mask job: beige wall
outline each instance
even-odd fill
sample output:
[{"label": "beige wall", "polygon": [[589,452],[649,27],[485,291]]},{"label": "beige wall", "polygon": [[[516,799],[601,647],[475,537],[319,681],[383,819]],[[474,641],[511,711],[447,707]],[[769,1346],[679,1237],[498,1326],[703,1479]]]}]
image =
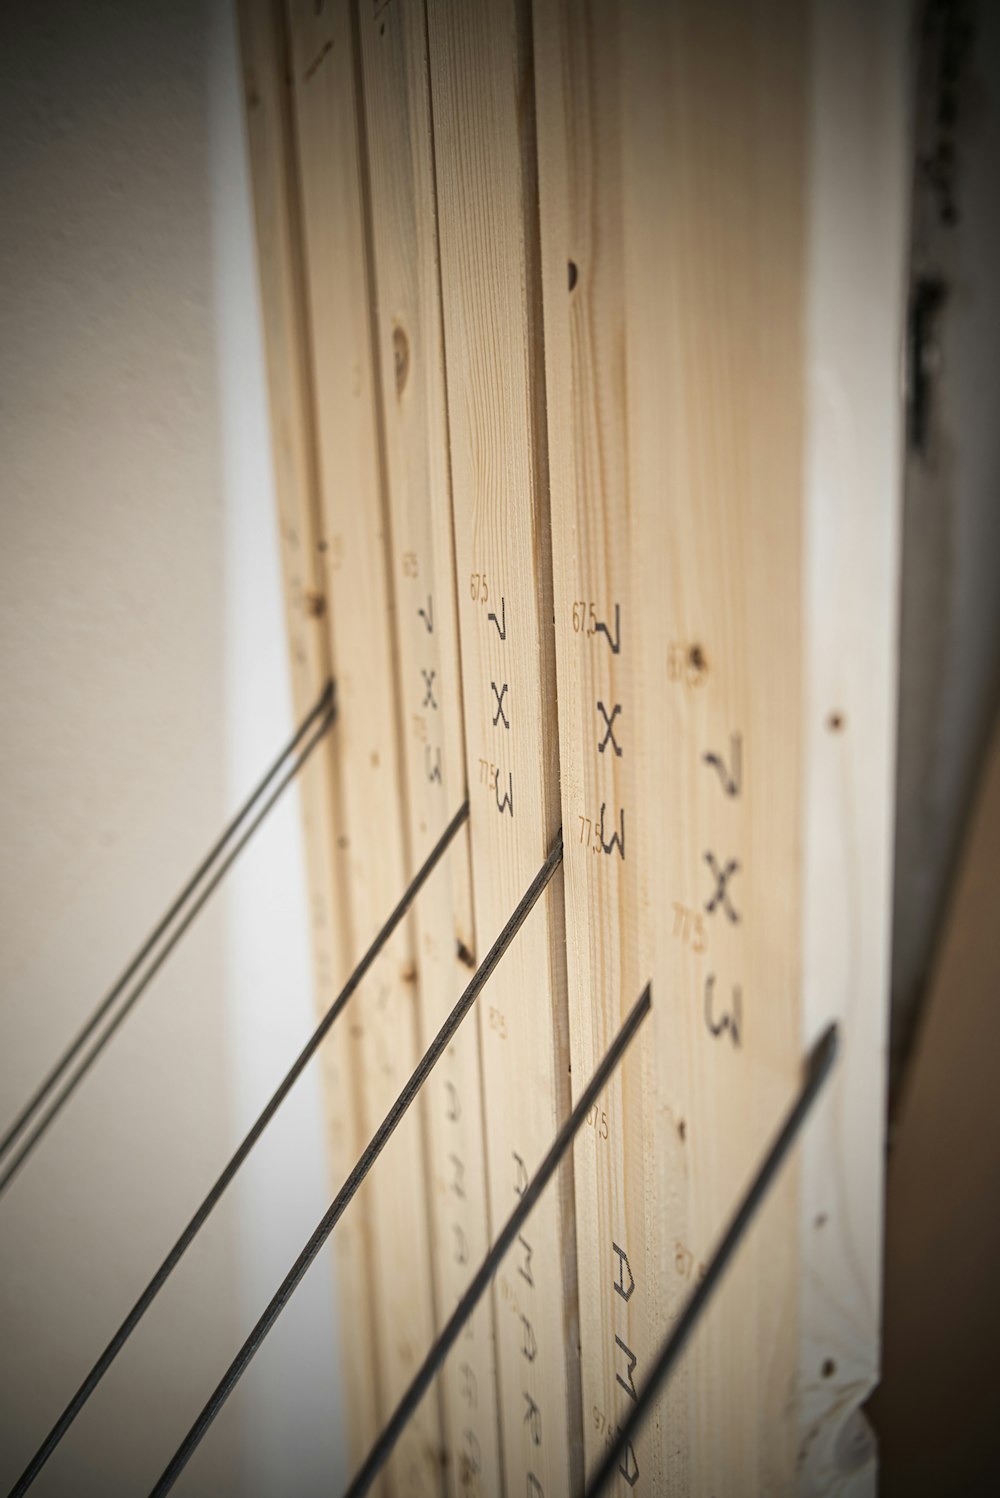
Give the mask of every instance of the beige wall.
[{"label": "beige wall", "polygon": [[[0,764],[0,1130],[111,981],[290,729],[232,15],[225,3],[48,2],[0,8]],[[212,907],[137,1009],[0,1205],[0,1490],[5,1491],[183,1225],[303,1039],[310,1013],[295,802],[288,801],[236,889]],[[285,1131],[213,1221],[59,1452],[35,1491],[107,1494],[146,1492],[325,1204],[317,1098],[306,1088]],[[254,1370],[210,1435],[179,1492],[306,1492],[336,1444],[314,1414],[335,1409],[328,1275],[313,1297]],[[275,1182],[291,1194],[274,1221],[255,1231]],[[250,917],[257,957],[242,939]],[[305,1448],[296,1471],[292,1437]]]}]

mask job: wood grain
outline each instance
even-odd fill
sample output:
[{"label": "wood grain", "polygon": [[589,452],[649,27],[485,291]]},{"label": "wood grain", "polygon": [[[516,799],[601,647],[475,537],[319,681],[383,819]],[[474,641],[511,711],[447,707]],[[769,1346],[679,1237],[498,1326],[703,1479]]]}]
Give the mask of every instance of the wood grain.
[{"label": "wood grain", "polygon": [[[803,1149],[805,1185],[787,1173],[638,1449],[627,1454],[620,1490],[691,1493],[864,1491],[872,1447],[853,1415],[877,1368],[878,1246],[901,401],[896,383],[905,235],[904,53],[898,11],[870,27],[854,6],[605,3],[539,0],[535,7],[546,346],[564,825],[580,827],[567,852],[567,939],[573,1067],[588,1068],[636,983],[652,973],[655,1026],[645,1067],[633,1056],[608,1099],[608,1140],[585,1136],[576,1159],[583,1385],[589,1461],[629,1404],[628,1367],[636,1379],[707,1254],[797,1078],[801,1050],[831,1017],[843,1020],[845,1041],[837,1083]],[[629,1249],[628,1303],[622,1293],[623,1247]]]},{"label": "wood grain", "polygon": [[[628,410],[623,356],[627,334],[622,189],[622,114],[619,7],[568,2],[534,5],[541,224],[562,810],[566,842],[566,935],[574,1095],[582,1089],[647,979],[649,921],[644,920],[639,836],[644,813],[637,759],[639,717],[658,710],[637,673],[637,636],[646,626],[645,601],[633,590],[634,542],[664,549],[662,533],[638,534],[628,479]],[[648,1036],[641,1035],[576,1142],[575,1168],[583,1408],[587,1467],[592,1469],[631,1402],[664,1329],[656,1287],[669,1263],[659,1230],[658,1202],[663,1188],[683,1167],[674,1129],[657,1128]],[[669,1453],[676,1445],[658,1411],[622,1461],[621,1491],[664,1492]]]},{"label": "wood grain", "polygon": [[[304,295],[296,164],[283,14],[277,0],[239,0],[239,24],[277,504],[294,714],[301,721],[335,672],[322,553],[324,531],[319,500],[312,388],[308,357],[309,327]],[[348,975],[352,944],[348,902],[339,724],[335,723],[299,775],[307,871],[317,1013],[326,1013]],[[336,1236],[333,1249],[343,1343],[353,1351],[343,1363],[349,1397],[347,1415],[351,1428],[373,1431],[376,1423],[372,1301],[365,1247],[356,1219],[347,1219]],[[362,1149],[351,1042],[343,1025],[325,1041],[322,1056],[332,1178],[338,1186]]]},{"label": "wood grain", "polygon": [[[583,817],[566,869],[573,1052],[589,1060],[642,980],[652,977],[653,1029],[608,1099],[609,1140],[585,1138],[577,1155],[583,1374],[589,1461],[628,1408],[631,1391],[705,1259],[799,1077],[801,656],[806,121],[803,8],[790,4],[638,4],[538,5],[541,211],[544,243],[564,820]],[[794,1173],[782,1180],[698,1334],[653,1426],[625,1462],[619,1490],[705,1495],[786,1492],[794,1482],[798,1224]],[[604,739],[600,701],[614,718],[621,759]]]},{"label": "wood grain", "polygon": [[[364,203],[364,162],[352,7],[344,0],[317,8],[310,0],[293,0],[288,9],[317,406],[320,479],[326,538],[331,623],[338,651],[342,727],[340,753],[345,784],[352,920],[359,955],[405,889],[411,865],[400,737],[393,587],[380,441],[377,351],[371,317],[371,283]],[[435,1317],[429,1222],[431,1208],[422,1098],[396,1133],[358,1199],[371,1257],[375,1304],[378,1416],[383,1423],[408,1385],[434,1335]],[[364,1136],[369,1137],[397,1096],[419,1057],[419,990],[411,922],[390,943],[355,1000],[350,1018],[362,1088]],[[387,1466],[388,1491],[428,1496],[441,1491],[441,1431],[438,1389],[433,1390],[417,1413]],[[358,1455],[370,1442],[374,1432],[358,1430]]]},{"label": "wood grain", "polygon": [[[482,948],[492,941],[546,856],[560,826],[555,688],[532,96],[530,19],[525,7],[500,0],[477,6],[434,0],[428,14],[454,510],[477,935]],[[496,1278],[496,1310],[503,1459],[507,1492],[554,1495],[578,1490],[582,1475],[571,1169],[564,1170]],[[511,948],[481,1001],[489,1185],[493,1222],[504,1221],[568,1111],[569,1085],[561,877],[557,877]]]},{"label": "wood grain", "polygon": [[[664,1318],[670,1318],[724,1225],[799,1081],[801,1046],[802,575],[806,141],[808,112],[806,11],[798,3],[673,3],[655,9],[634,1],[622,10],[623,181],[629,482],[637,535],[633,591],[645,614],[636,641],[646,707],[639,726],[643,823],[638,851],[649,872],[655,1061],[660,1127],[673,1125],[683,1149],[673,1182],[658,1192]],[[674,1395],[687,1436],[672,1464],[666,1490],[707,1496],[788,1492],[795,1479],[799,1255],[796,1170],[787,1167],[689,1349]],[[701,937],[675,919],[675,904],[701,918]]]},{"label": "wood grain", "polygon": [[[589,1120],[568,1167],[498,1277],[495,1295],[440,1381],[450,1491],[574,1493],[617,1425],[798,1085],[804,1049],[832,1017],[843,1027],[835,1080],[645,1432],[626,1456],[618,1491],[739,1498],[746,1492],[860,1495],[874,1491],[875,1448],[857,1410],[877,1376],[901,430],[898,366],[904,292],[908,142],[905,7],[818,0],[494,0],[408,5],[297,4],[291,8],[331,623],[346,676],[341,748],[357,942],[470,787],[471,826],[396,949],[358,1037],[368,1100],[440,1018],[469,961],[488,947],[562,828],[566,867],[517,940],[428,1092],[429,1177],[414,1132],[374,1204],[381,1413],[397,1367],[410,1366],[524,1184],[645,981],[652,980],[653,1019]],[[437,1413],[429,1400],[389,1481],[434,1485]],[[392,1242],[417,1246],[403,1269]]]},{"label": "wood grain", "polygon": [[[383,379],[381,389],[402,698],[402,756],[407,779],[410,841],[416,863],[422,861],[467,793],[434,180],[425,15],[422,4],[359,9],[371,206],[375,314]],[[450,1312],[490,1245],[478,1021],[471,1017],[427,1082],[432,1191],[433,1257],[437,1303],[442,1318]],[[488,1494],[501,1492],[492,1302],[487,1299],[471,1319],[460,1348],[442,1370],[447,1482],[451,1493]],[[468,832],[463,831],[449,855],[447,865],[422,894],[415,910],[423,1045],[435,1034],[470,977],[477,960]]]}]

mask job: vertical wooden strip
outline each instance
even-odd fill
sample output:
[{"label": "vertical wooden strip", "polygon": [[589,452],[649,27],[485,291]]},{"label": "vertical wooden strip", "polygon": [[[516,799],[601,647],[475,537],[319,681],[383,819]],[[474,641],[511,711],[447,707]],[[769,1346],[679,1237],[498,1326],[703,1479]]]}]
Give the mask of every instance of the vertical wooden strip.
[{"label": "vertical wooden strip", "polygon": [[[805,236],[806,32],[803,8],[791,3],[541,4],[538,10],[541,192],[545,271],[564,816],[576,815],[579,835],[567,862],[567,918],[575,1056],[601,1044],[639,974],[651,976],[654,1010],[645,1072],[636,1058],[608,1099],[608,1140],[584,1139],[577,1154],[583,1362],[591,1459],[627,1408],[645,1361],[689,1289],[798,1080],[800,1049],[800,793]],[[798,1233],[794,1171],[780,1183],[686,1357],[655,1425],[623,1464],[619,1490],[705,1495],[787,1491],[795,1479]]]},{"label": "vertical wooden strip", "polygon": [[[808,15],[798,0],[675,0],[658,8],[622,0],[623,134],[629,481],[637,531],[633,590],[645,613],[637,643],[643,659],[642,784],[651,901],[655,1046],[661,1127],[674,1127],[682,1146],[680,1178],[660,1192],[665,1317],[671,1315],[722,1228],[800,1080],[803,447]],[[688,1352],[684,1378],[674,1391],[685,1439],[670,1490],[701,1495],[788,1492],[795,1478],[799,1247],[797,1171],[786,1168]]]},{"label": "vertical wooden strip", "polygon": [[[650,627],[645,598],[633,588],[633,542],[664,548],[663,526],[638,534],[628,471],[628,413],[624,358],[627,333],[622,186],[621,16],[617,4],[566,0],[537,0],[535,18],[540,199],[563,827],[566,835],[566,928],[573,1091],[584,1086],[644,984],[651,922],[670,919],[659,901],[643,907],[650,877],[642,828],[661,798],[641,793],[637,757],[641,717],[663,712],[637,675],[637,640]],[[647,1035],[629,1053],[577,1141],[575,1165],[584,1430],[588,1470],[596,1465],[616,1426],[625,1418],[664,1331],[656,1288],[664,1274],[676,1277],[660,1203],[672,1173],[683,1168],[675,1129],[657,1124]],[[665,1493],[669,1450],[678,1446],[675,1431],[668,1444],[659,1411],[621,1461],[621,1492]]]},{"label": "vertical wooden strip", "polygon": [[[408,878],[407,815],[400,754],[393,593],[381,469],[377,351],[374,346],[364,200],[364,167],[352,9],[347,0],[292,0],[288,7],[311,320],[322,503],[326,525],[331,621],[339,647],[342,760],[353,923],[358,950],[371,939],[404,889]],[[420,1103],[400,1127],[364,1188],[363,1212],[374,1285],[379,1418],[384,1421],[404,1392],[433,1336],[435,1321],[428,1218],[430,1206]],[[411,923],[394,937],[356,1000],[351,1018],[363,1095],[364,1134],[370,1136],[414,1067],[418,1054],[418,985]],[[389,1491],[428,1496],[441,1491],[439,1397],[435,1388],[412,1420],[387,1469]]]},{"label": "vertical wooden strip", "polygon": [[[397,643],[401,669],[403,763],[407,780],[411,846],[419,864],[467,794],[459,651],[425,12],[422,3],[359,8],[370,182],[375,305],[381,367],[387,482],[397,600]],[[437,1302],[442,1317],[449,1313],[490,1245],[478,1023],[471,1017],[427,1083],[431,1161],[432,1248]],[[492,1302],[483,1303],[442,1375],[447,1481],[452,1494],[498,1494],[501,1490]],[[435,1034],[477,963],[468,835],[464,832],[448,857],[450,875],[433,880],[416,907],[423,1044]]]},{"label": "vertical wooden strip", "polygon": [[837,1073],[803,1145],[800,1412],[800,1491],[805,1494],[873,1494],[876,1486],[876,1452],[859,1407],[878,1380],[884,1167],[885,1071],[888,1011],[903,406],[899,382],[905,304],[910,158],[908,7],[816,0],[813,9],[809,239],[806,573],[805,811],[803,1033],[810,1042],[831,1017],[840,1020],[843,1039]]},{"label": "vertical wooden strip", "polygon": [[[482,948],[494,938],[559,833],[557,735],[538,252],[530,20],[524,6],[503,0],[472,6],[453,0],[432,0],[428,18],[466,736],[471,783],[473,870],[477,935]],[[582,1477],[571,1169],[543,1201],[496,1279],[496,1308],[503,1461],[509,1494],[555,1495],[578,1490]],[[504,1220],[567,1113],[569,1088],[562,885],[558,877],[518,937],[481,1000],[490,1203],[494,1222]]]},{"label": "vertical wooden strip", "polygon": [[[303,719],[334,670],[321,551],[325,544],[318,491],[306,314],[303,298],[299,213],[284,23],[280,4],[270,0],[239,0],[239,19],[280,540],[295,717]],[[336,723],[299,775],[307,866],[317,1010],[325,1014],[348,974],[352,949],[346,888],[339,727]],[[364,1246],[355,1221],[347,1220],[334,1241],[342,1343],[350,1351],[344,1360],[350,1429],[373,1433],[376,1421],[372,1309]],[[329,1035],[322,1052],[333,1177],[338,1185],[357,1157],[361,1142],[349,1038],[343,1025]]]}]

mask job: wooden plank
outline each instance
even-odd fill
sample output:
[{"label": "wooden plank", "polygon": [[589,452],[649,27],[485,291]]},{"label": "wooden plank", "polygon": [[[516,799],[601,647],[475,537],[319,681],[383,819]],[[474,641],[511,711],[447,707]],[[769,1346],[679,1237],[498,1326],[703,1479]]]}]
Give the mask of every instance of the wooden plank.
[{"label": "wooden plank", "polygon": [[[530,20],[525,6],[500,0],[472,7],[454,0],[432,0],[428,18],[466,736],[472,800],[471,828],[477,936],[483,949],[493,939],[549,851],[560,824],[537,226]],[[495,1282],[503,1465],[509,1494],[554,1495],[579,1490],[582,1474],[571,1168],[539,1206]],[[569,1087],[562,890],[559,876],[519,935],[480,1002],[491,1211],[494,1224],[505,1219],[567,1112]]]},{"label": "wooden plank", "polygon": [[[322,555],[326,545],[319,504],[306,314],[304,306],[299,216],[284,25],[280,4],[269,0],[239,0],[239,23],[274,462],[280,548],[290,654],[293,708],[298,721],[306,715],[334,671]],[[317,1012],[325,1014],[347,976],[352,948],[346,886],[339,724],[335,724],[299,775],[307,871]],[[335,1238],[334,1253],[342,1344],[350,1347],[347,1414],[350,1428],[372,1432],[375,1425],[375,1371],[372,1356],[373,1307],[364,1244],[355,1220],[347,1219]],[[322,1050],[332,1178],[339,1184],[362,1148],[350,1042],[344,1028],[334,1029]]]},{"label": "wooden plank", "polygon": [[859,1408],[876,1383],[879,1369],[887,1043],[888,1039],[903,429],[903,404],[898,375],[904,334],[912,138],[909,114],[908,5],[898,0],[873,8],[859,0],[814,0],[810,48],[811,103],[808,229],[805,590],[804,815],[802,1028],[807,1045],[833,1017],[842,1025],[839,1064],[802,1147],[799,1402],[799,1487],[802,1494],[875,1494],[876,1448]]},{"label": "wooden plank", "polygon": [[[640,715],[660,713],[637,673],[637,637],[648,625],[646,601],[633,590],[634,542],[664,546],[662,529],[638,537],[628,476],[628,409],[622,357],[626,339],[625,224],[622,211],[622,116],[619,6],[543,0],[534,7],[542,248],[562,811],[566,848],[566,923],[571,1051],[575,1092],[586,1083],[648,977],[649,922],[671,918],[658,899],[644,921],[643,880],[650,879],[640,842],[644,802],[636,750]],[[661,1185],[683,1170],[675,1130],[658,1126],[647,1035],[640,1035],[577,1141],[575,1167],[584,1426],[588,1469],[594,1466],[628,1406],[664,1330],[656,1286],[674,1270],[662,1229]],[[678,1444],[657,1414],[624,1457],[622,1491],[665,1492],[670,1452]]]},{"label": "wooden plank", "polygon": [[[399,735],[393,591],[381,468],[377,354],[373,339],[355,45],[350,5],[344,0],[318,7],[309,0],[291,0],[288,11],[317,407],[321,496],[328,540],[330,614],[340,661],[341,743],[353,926],[358,949],[372,938],[407,883],[410,866]],[[379,1418],[384,1421],[407,1386],[433,1336],[435,1321],[428,1215],[430,1208],[421,1104],[400,1127],[365,1187],[364,1215],[374,1284]],[[393,1102],[418,1059],[417,986],[412,927],[408,924],[388,946],[354,1005],[351,1024],[363,1081],[364,1132],[367,1138]],[[412,1420],[387,1468],[389,1490],[424,1496],[441,1492],[441,1434],[439,1400],[436,1388]],[[372,1431],[359,1431],[356,1458],[370,1441]]]},{"label": "wooden plank", "polygon": [[[368,148],[376,320],[382,370],[382,414],[397,599],[397,646],[401,665],[404,765],[407,778],[411,846],[419,864],[467,794],[460,669],[425,13],[422,4],[359,9]],[[450,1312],[490,1245],[478,1024],[470,1018],[428,1081],[432,1192],[432,1243],[437,1303],[442,1317]],[[501,1493],[492,1302],[480,1306],[442,1376],[447,1481],[451,1493]],[[416,906],[423,1044],[437,1031],[465,984],[476,959],[468,833],[464,831],[448,858],[450,875],[434,879]]]},{"label": "wooden plank", "polygon": [[[899,404],[896,376],[903,250],[899,17],[869,28],[850,7],[792,5],[581,3],[539,0],[536,10],[540,182],[564,826],[579,829],[567,846],[567,930],[573,1072],[586,1075],[641,980],[653,974],[654,1026],[645,1070],[633,1056],[576,1154],[583,1378],[589,1461],[629,1406],[628,1373],[638,1381],[796,1084],[802,1046],[831,1015],[845,1019],[844,1060],[823,1128],[806,1147],[807,1187],[787,1171],[638,1449],[628,1454],[621,1489],[671,1493],[839,1491],[866,1456],[840,1428],[865,1388],[836,1373],[845,1340],[874,1347],[878,1296],[829,1343],[840,1295],[858,1269],[815,1247],[834,1177],[845,1219],[835,1239],[862,1252],[862,1282],[877,1285],[877,1219],[893,677]],[[860,893],[864,931],[849,933],[852,967],[830,972],[818,947],[841,940]],[[846,689],[858,744],[836,768],[817,732],[841,743]],[[853,421],[850,479],[828,446],[844,416]],[[861,71],[868,103],[831,159]],[[847,263],[829,214],[837,202],[860,249]],[[857,645],[829,695],[847,624],[873,646]],[[844,1100],[868,1088],[858,1121],[844,1125]],[[849,857],[829,870],[831,834]]]},{"label": "wooden plank", "polygon": [[[659,1197],[677,1268],[664,1282],[663,1315],[670,1318],[724,1224],[798,1082],[801,1047],[800,978],[803,447],[807,15],[797,3],[677,3],[655,10],[635,2],[622,10],[623,196],[627,337],[624,357],[629,409],[628,472],[637,535],[632,590],[646,616],[636,641],[647,707],[640,724],[643,808],[659,808],[645,839],[655,916],[652,934],[655,1054],[661,1116],[681,1137],[683,1162]],[[666,1490],[704,1495],[786,1492],[793,1486],[796,1450],[798,1217],[796,1171],[786,1170],[713,1303],[674,1390],[674,1418],[685,1432]]]}]

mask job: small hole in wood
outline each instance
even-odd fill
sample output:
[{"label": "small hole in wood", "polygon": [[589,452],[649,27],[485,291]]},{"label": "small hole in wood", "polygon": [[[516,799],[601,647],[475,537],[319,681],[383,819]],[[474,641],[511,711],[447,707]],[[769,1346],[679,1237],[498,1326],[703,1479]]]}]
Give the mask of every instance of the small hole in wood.
[{"label": "small hole in wood", "polygon": [[836,1365],[833,1359],[827,1358],[822,1365],[821,1371],[823,1378],[828,1379],[832,1377],[836,1371]]},{"label": "small hole in wood", "polygon": [[568,288],[571,293],[577,284],[578,274],[578,269],[576,263],[571,260],[568,263]]},{"label": "small hole in wood", "polygon": [[679,1136],[682,1143],[686,1138],[686,1123],[682,1118],[678,1123],[677,1127]]},{"label": "small hole in wood", "polygon": [[829,731],[835,733],[839,733],[844,729],[846,722],[845,716],[840,711],[833,711],[827,715],[826,725]]},{"label": "small hole in wood", "polygon": [[404,329],[397,324],[393,330],[393,347],[395,374],[397,396],[401,395],[407,381],[409,365],[409,350],[408,339]]}]

